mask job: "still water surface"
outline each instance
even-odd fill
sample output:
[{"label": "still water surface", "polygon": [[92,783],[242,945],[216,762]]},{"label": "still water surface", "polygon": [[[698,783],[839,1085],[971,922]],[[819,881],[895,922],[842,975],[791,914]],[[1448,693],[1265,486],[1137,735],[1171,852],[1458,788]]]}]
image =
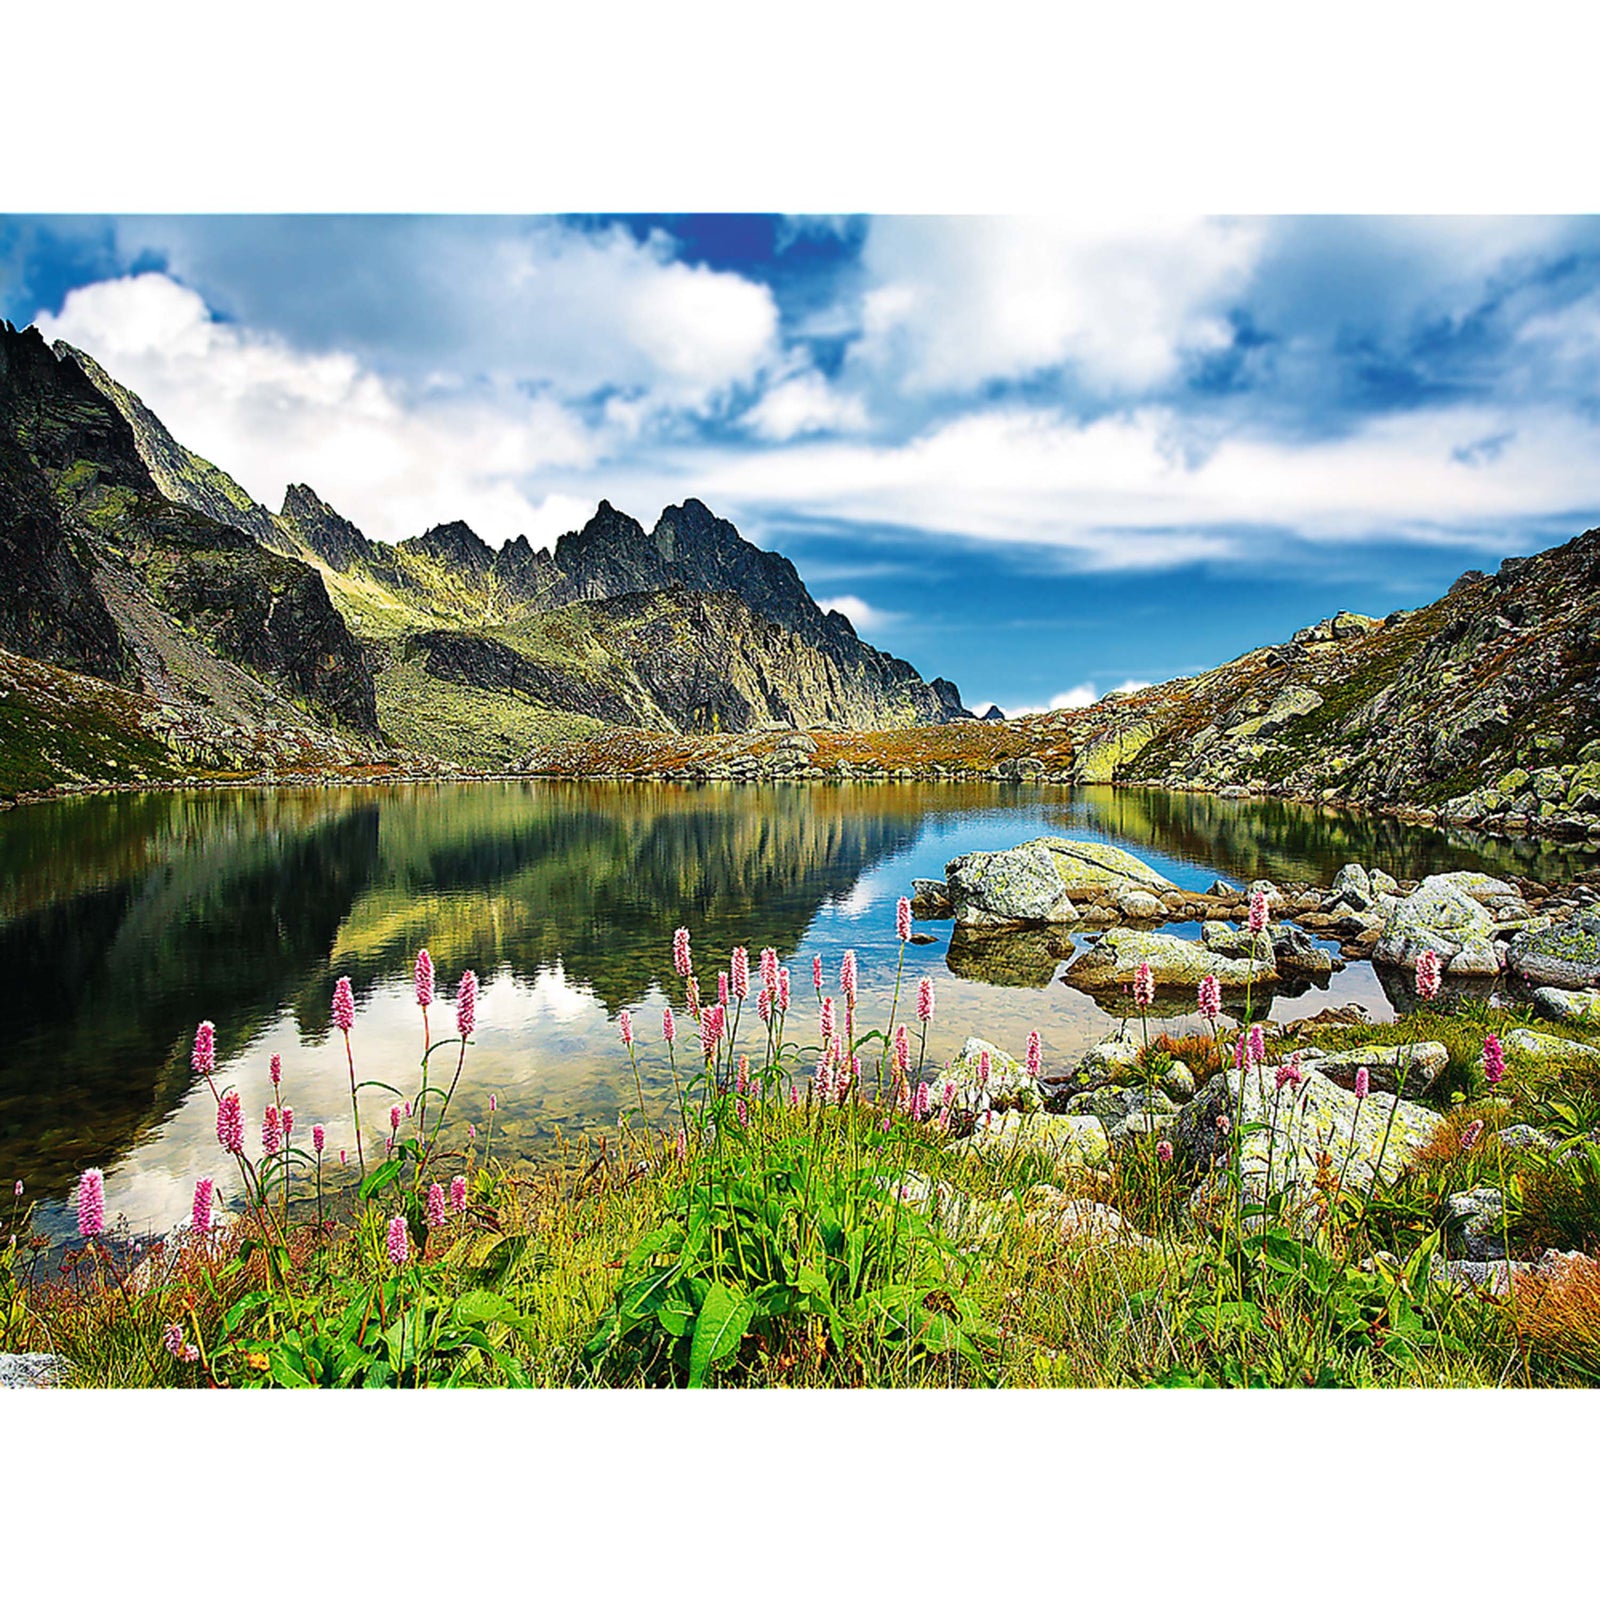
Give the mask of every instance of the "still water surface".
[{"label": "still water surface", "polygon": [[[237,1084],[255,1127],[268,1091],[267,1058],[278,1051],[298,1131],[325,1122],[331,1154],[352,1144],[344,1047],[328,1016],[334,978],[350,974],[359,1006],[353,1037],[358,1074],[410,1088],[421,1037],[409,976],[417,947],[431,948],[446,1001],[463,967],[480,975],[479,1029],[457,1099],[460,1121],[486,1132],[495,1093],[494,1154],[537,1161],[562,1139],[614,1128],[636,1093],[614,1020],[623,1006],[635,1012],[648,1110],[665,1119],[672,1087],[658,1032],[661,1004],[681,999],[671,968],[672,929],[687,924],[708,986],[733,945],[775,946],[795,978],[789,1038],[816,1042],[810,958],[821,953],[830,986],[846,947],[858,951],[865,1025],[884,1016],[895,978],[894,902],[916,876],[942,878],[945,861],[968,849],[1005,847],[1045,832],[1106,839],[1132,850],[1184,887],[1206,887],[1214,877],[1327,880],[1348,859],[1410,877],[1455,867],[1563,878],[1590,858],[1571,846],[1440,833],[1290,805],[1127,790],[1056,791],[984,784],[646,785],[524,783],[217,791],[83,797],[0,814],[0,969],[8,978],[6,1041],[0,1056],[0,1207],[23,1178],[49,1232],[71,1231],[66,1197],[83,1166],[106,1169],[108,1209],[138,1230],[167,1228],[184,1213],[197,1177],[233,1183],[214,1138],[214,1100],[188,1066],[194,1024],[207,1017],[218,1027],[218,1085]],[[928,1053],[944,1060],[973,1032],[1019,1054],[1027,1029],[1041,1029],[1048,1072],[1112,1024],[1096,1002],[1055,980],[1062,964],[1036,942],[974,951],[937,923],[935,943],[906,950],[906,981],[933,974],[938,1002]],[[1321,990],[1274,1000],[1274,1016],[1303,1015],[1354,998],[1384,1016],[1389,1004],[1371,967],[1354,965]],[[363,1129],[385,1128],[389,1096],[376,1089],[363,1098]],[[435,1038],[452,1016],[447,1003],[435,1009]]]}]

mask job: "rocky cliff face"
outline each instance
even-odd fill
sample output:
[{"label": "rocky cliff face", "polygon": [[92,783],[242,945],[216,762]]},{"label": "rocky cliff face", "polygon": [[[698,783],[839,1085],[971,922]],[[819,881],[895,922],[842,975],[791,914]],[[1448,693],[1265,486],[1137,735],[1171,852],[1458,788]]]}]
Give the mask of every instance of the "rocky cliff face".
[{"label": "rocky cliff face", "polygon": [[[372,680],[364,657],[313,568],[266,548],[258,537],[166,496],[158,478],[172,484],[181,472],[190,497],[228,500],[228,488],[185,462],[184,454],[146,413],[143,438],[118,404],[66,346],[52,351],[37,333],[0,324],[0,550],[7,582],[0,590],[0,645],[22,658],[132,690],[171,713],[189,734],[233,766],[239,753],[272,748],[356,758],[378,735]],[[71,743],[70,706],[84,697],[56,696],[68,710],[59,729],[48,714],[39,724],[41,771]],[[77,771],[64,755],[56,767],[65,774]]]}]

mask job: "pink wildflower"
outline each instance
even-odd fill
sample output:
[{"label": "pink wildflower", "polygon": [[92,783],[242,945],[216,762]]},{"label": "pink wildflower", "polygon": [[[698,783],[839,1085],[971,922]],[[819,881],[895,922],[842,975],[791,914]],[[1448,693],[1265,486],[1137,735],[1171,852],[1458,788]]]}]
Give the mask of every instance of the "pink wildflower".
[{"label": "pink wildflower", "polygon": [[914,1120],[920,1122],[926,1119],[931,1109],[931,1088],[925,1080],[917,1084],[912,1101],[912,1115]]},{"label": "pink wildflower", "polygon": [[1163,1140],[1157,1143],[1156,1151],[1159,1161],[1170,1162],[1173,1158],[1173,1147],[1170,1141]]},{"label": "pink wildflower", "polygon": [[242,1106],[236,1091],[229,1088],[219,1099],[217,1110],[216,1130],[219,1143],[230,1154],[241,1157],[244,1147],[244,1132]]},{"label": "pink wildflower", "polygon": [[1251,935],[1260,935],[1267,928],[1269,912],[1267,895],[1264,889],[1258,888],[1251,893],[1249,904],[1248,925]]},{"label": "pink wildflower", "polygon": [[282,1111],[282,1120],[284,1141],[287,1145],[292,1135],[294,1123],[294,1114],[293,1107],[286,1105]]},{"label": "pink wildflower", "polygon": [[197,1028],[191,1056],[192,1068],[201,1075],[208,1075],[215,1067],[215,1025],[209,1021],[202,1021]]},{"label": "pink wildflower", "polygon": [[625,1008],[619,1012],[618,1023],[620,1034],[625,1047],[632,1048],[634,1040],[631,1016],[629,1010]]},{"label": "pink wildflower", "polygon": [[990,1053],[984,1049],[980,1054],[976,1076],[977,1083],[980,1089],[986,1086],[990,1077],[991,1065]]},{"label": "pink wildflower", "polygon": [[1496,1034],[1490,1033],[1484,1037],[1482,1056],[1485,1078],[1490,1087],[1498,1085],[1505,1073],[1506,1065],[1502,1043]]},{"label": "pink wildflower", "polygon": [[339,1159],[341,1166],[347,1165],[348,1153],[346,1149],[341,1148],[339,1155]]},{"label": "pink wildflower", "polygon": [[675,1152],[677,1159],[681,1162],[687,1159],[687,1138],[681,1127],[677,1134],[675,1142]]},{"label": "pink wildflower", "polygon": [[450,1192],[450,1203],[453,1210],[459,1214],[465,1213],[467,1206],[467,1190],[466,1179],[464,1175],[458,1174],[452,1178]]},{"label": "pink wildflower", "polygon": [[1219,979],[1213,974],[1206,974],[1199,982],[1197,993],[1197,1009],[1208,1021],[1215,1022],[1221,1012],[1221,991]]},{"label": "pink wildflower", "polygon": [[1432,949],[1420,953],[1416,962],[1415,980],[1417,995],[1425,1002],[1434,1000],[1440,992],[1441,982],[1441,973],[1439,957]]},{"label": "pink wildflower", "polygon": [[1141,962],[1136,972],[1133,991],[1136,1005],[1142,1010],[1147,1009],[1153,1004],[1155,990],[1153,974],[1148,962]]},{"label": "pink wildflower", "polygon": [[1241,1032],[1235,1038],[1235,1070],[1245,1071],[1247,1056],[1246,1035]]},{"label": "pink wildflower", "polygon": [[105,1232],[104,1202],[104,1181],[102,1169],[92,1168],[84,1171],[80,1179],[77,1204],[79,1233],[86,1239],[91,1239]]},{"label": "pink wildflower", "polygon": [[779,971],[778,978],[778,1005],[780,1014],[786,1014],[790,1004],[791,992],[791,983],[789,969],[783,966]]},{"label": "pink wildflower", "polygon": [[822,959],[820,955],[813,955],[813,976],[814,988],[820,992],[822,985]]},{"label": "pink wildflower", "polygon": [[24,1194],[24,1185],[23,1180],[19,1179],[15,1181],[14,1190],[14,1195],[19,1198]]},{"label": "pink wildflower", "polygon": [[446,1195],[443,1186],[437,1182],[433,1182],[429,1188],[426,1205],[428,1224],[430,1229],[437,1230],[444,1226],[446,1219]]},{"label": "pink wildflower", "polygon": [[269,1079],[275,1088],[280,1085],[282,1072],[281,1056],[275,1053],[270,1057],[269,1066]]},{"label": "pink wildflower", "polygon": [[322,1124],[314,1124],[312,1130],[312,1142],[314,1151],[319,1158],[324,1153],[326,1135],[325,1128]]},{"label": "pink wildflower", "polygon": [[814,1073],[814,1088],[819,1101],[826,1102],[831,1096],[833,1086],[832,1063],[831,1053],[825,1049],[819,1057]]},{"label": "pink wildflower", "polygon": [[491,1093],[489,1097],[489,1107],[492,1115],[498,1112],[498,1098],[496,1093]]},{"label": "pink wildflower", "polygon": [[435,1002],[435,976],[434,965],[429,951],[424,948],[419,950],[414,963],[414,988],[416,1003],[425,1010]]},{"label": "pink wildflower", "polygon": [[1370,1087],[1370,1075],[1368,1067],[1362,1066],[1357,1069],[1353,1091],[1358,1101],[1363,1100],[1368,1096]]},{"label": "pink wildflower", "polygon": [[893,1044],[894,1057],[897,1069],[903,1076],[909,1069],[910,1039],[906,1028],[902,1023],[896,1027]]},{"label": "pink wildflower", "polygon": [[900,897],[897,902],[896,913],[896,926],[898,940],[903,943],[909,942],[912,932],[912,924],[911,903],[908,897]]},{"label": "pink wildflower", "polygon": [[748,1128],[749,1120],[749,1114],[746,1100],[742,1094],[736,1097],[735,1109],[741,1128]]},{"label": "pink wildflower", "polygon": [[269,1103],[265,1106],[262,1128],[262,1145],[263,1155],[270,1158],[278,1153],[282,1145],[282,1127],[279,1109],[275,1103]]},{"label": "pink wildflower", "polygon": [[701,1019],[701,1037],[702,1049],[707,1056],[713,1054],[722,1036],[725,1013],[721,1004],[706,1008]]},{"label": "pink wildflower", "polygon": [[750,1080],[748,1055],[740,1054],[736,1074],[736,1092],[740,1095],[747,1093]]},{"label": "pink wildflower", "polygon": [[934,1013],[934,991],[933,982],[930,977],[924,977],[919,980],[916,1005],[916,1015],[918,1020],[925,1023],[931,1021]]},{"label": "pink wildflower", "polygon": [[763,988],[760,992],[757,1005],[758,1017],[763,1024],[768,1024],[772,1021],[774,997],[774,990]]},{"label": "pink wildflower", "polygon": [[1037,1079],[1042,1073],[1042,1044],[1039,1032],[1033,1029],[1027,1036],[1026,1059],[1026,1069],[1030,1077]]},{"label": "pink wildflower", "polygon": [[193,1231],[203,1235],[209,1233],[212,1227],[212,1213],[214,1189],[214,1181],[208,1177],[197,1181],[194,1193],[191,1222]]},{"label": "pink wildflower", "polygon": [[825,996],[821,1002],[819,1026],[822,1040],[825,1045],[836,1036],[837,1030],[833,997]]},{"label": "pink wildflower", "polygon": [[1247,1055],[1252,1065],[1259,1066],[1265,1064],[1267,1053],[1263,1027],[1258,1022],[1250,1027],[1247,1039]]},{"label": "pink wildflower", "polygon": [[761,952],[759,960],[759,969],[763,989],[775,991],[778,987],[779,961],[777,951],[772,947],[765,947]]},{"label": "pink wildflower", "polygon": [[691,1017],[698,1021],[701,1011],[698,979],[692,975],[687,978],[685,986],[686,1001]]},{"label": "pink wildflower", "polygon": [[800,1100],[798,1087],[796,1083],[791,1082],[789,1090],[789,1106],[791,1110],[798,1109]]},{"label": "pink wildflower", "polygon": [[396,1215],[389,1221],[387,1237],[387,1247],[389,1258],[396,1268],[404,1266],[409,1257],[409,1234],[403,1215]]},{"label": "pink wildflower", "polygon": [[746,947],[735,947],[732,952],[731,963],[732,988],[736,997],[742,1000],[748,997],[750,985],[748,951]]},{"label": "pink wildflower", "polygon": [[846,997],[847,1005],[853,1008],[857,994],[858,978],[858,969],[856,952],[852,949],[846,951],[842,959],[840,976],[841,990]]},{"label": "pink wildflower", "polygon": [[350,981],[347,976],[341,976],[336,982],[332,1004],[332,1021],[336,1027],[347,1034],[353,1026],[355,1012],[353,994]]},{"label": "pink wildflower", "polygon": [[463,1039],[469,1038],[475,1029],[478,980],[474,971],[469,969],[463,972],[458,986],[456,1003],[458,1032]]},{"label": "pink wildflower", "polygon": [[403,1114],[402,1106],[397,1103],[390,1107],[389,1118],[392,1131],[397,1132],[401,1122]]},{"label": "pink wildflower", "polygon": [[1464,1152],[1469,1152],[1475,1147],[1484,1129],[1484,1123],[1481,1119],[1472,1121],[1462,1133],[1460,1141],[1460,1149]]},{"label": "pink wildflower", "polygon": [[718,988],[718,1005],[725,1011],[730,1003],[730,990],[729,977],[726,972],[719,971],[717,976]]},{"label": "pink wildflower", "polygon": [[1276,1089],[1280,1091],[1287,1085],[1298,1085],[1302,1082],[1301,1062],[1303,1058],[1301,1052],[1295,1050],[1279,1067],[1276,1074]]},{"label": "pink wildflower", "polygon": [[163,1341],[165,1348],[172,1357],[181,1359],[186,1341],[182,1324],[177,1322],[166,1324]]},{"label": "pink wildflower", "polygon": [[674,969],[679,976],[686,978],[692,973],[692,965],[689,930],[685,927],[680,927],[675,930],[673,941],[673,953]]},{"label": "pink wildflower", "polygon": [[664,1040],[670,1044],[675,1041],[676,1031],[676,1025],[671,1007],[669,1005],[664,1008],[662,1020],[662,1032]]},{"label": "pink wildflower", "polygon": [[945,1085],[942,1095],[943,1105],[947,1108],[951,1107],[955,1099],[957,1090],[954,1080],[948,1080]]},{"label": "pink wildflower", "polygon": [[1218,1116],[1216,1120],[1216,1126],[1219,1132],[1225,1136],[1231,1132],[1232,1125],[1230,1117],[1225,1113]]}]

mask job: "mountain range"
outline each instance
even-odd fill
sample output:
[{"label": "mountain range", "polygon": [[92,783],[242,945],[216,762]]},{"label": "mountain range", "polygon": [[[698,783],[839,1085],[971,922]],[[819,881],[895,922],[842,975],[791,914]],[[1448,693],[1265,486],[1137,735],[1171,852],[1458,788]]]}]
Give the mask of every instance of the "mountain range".
[{"label": "mountain range", "polygon": [[501,770],[539,744],[620,723],[671,733],[913,725],[968,717],[957,689],[862,641],[846,617],[819,607],[786,557],[757,547],[695,498],[664,510],[650,531],[603,500],[587,524],[544,551],[520,537],[495,550],[463,522],[444,523],[394,545],[369,538],[305,484],[291,484],[276,514],[175,438],[156,415],[85,352],[0,323],[0,559],[10,582],[0,596],[0,792],[119,777],[170,777],[187,770],[292,770],[416,761]]}]

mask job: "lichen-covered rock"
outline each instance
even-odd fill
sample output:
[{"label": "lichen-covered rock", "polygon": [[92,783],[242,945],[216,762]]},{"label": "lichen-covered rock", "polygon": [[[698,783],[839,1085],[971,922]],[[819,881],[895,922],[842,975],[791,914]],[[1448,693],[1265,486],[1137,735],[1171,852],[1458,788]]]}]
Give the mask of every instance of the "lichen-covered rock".
[{"label": "lichen-covered rock", "polygon": [[1448,1196],[1445,1202],[1446,1229],[1454,1254],[1471,1261],[1504,1260],[1504,1202],[1501,1190],[1491,1187],[1480,1187]]},{"label": "lichen-covered rock", "polygon": [[954,1142],[949,1149],[972,1154],[986,1161],[999,1161],[1023,1152],[1045,1156],[1057,1171],[1102,1167],[1109,1157],[1110,1147],[1104,1125],[1095,1117],[1008,1112],[982,1115],[970,1136]]},{"label": "lichen-covered rock", "polygon": [[1174,1101],[1186,1101],[1192,1098],[1196,1090],[1196,1081],[1190,1068],[1183,1061],[1173,1063],[1160,1080],[1160,1085],[1164,1092]]},{"label": "lichen-covered rock", "polygon": [[948,862],[946,885],[957,925],[995,926],[1037,924],[1071,924],[1078,915],[1049,853],[1036,844],[1026,844],[1001,851],[974,851]]},{"label": "lichen-covered rock", "polygon": [[1177,886],[1130,852],[1098,840],[1082,840],[1048,835],[1029,841],[1030,845],[1048,850],[1063,885],[1069,894],[1079,896],[1114,895],[1123,890],[1143,890],[1158,895],[1171,891]]},{"label": "lichen-covered rock", "polygon": [[[943,1106],[947,1085],[955,1085],[954,1109],[960,1113],[975,1114],[987,1111],[1040,1111],[1044,1103],[1042,1093],[1036,1081],[1029,1076],[1024,1065],[994,1045],[978,1037],[968,1037],[959,1053],[936,1077],[930,1087],[934,1106]],[[985,1054],[989,1057],[987,1077],[982,1079],[982,1062]]]},{"label": "lichen-covered rock", "polygon": [[943,920],[953,916],[954,910],[945,880],[912,879],[912,916],[920,920]]},{"label": "lichen-covered rock", "polygon": [[1600,983],[1600,919],[1591,913],[1562,924],[1520,932],[1512,939],[1508,955],[1508,963],[1512,971],[1527,982],[1570,989],[1591,989]]},{"label": "lichen-covered rock", "polygon": [[[1230,1069],[1211,1078],[1177,1117],[1171,1138],[1179,1158],[1202,1174],[1191,1203],[1204,1214],[1231,1192],[1225,1171],[1234,1129],[1243,1129],[1239,1160],[1243,1192],[1247,1202],[1261,1202],[1270,1190],[1285,1192],[1292,1205],[1306,1206],[1316,1197],[1319,1173],[1325,1182],[1337,1182],[1341,1172],[1346,1190],[1368,1191],[1379,1171],[1384,1182],[1392,1181],[1403,1172],[1416,1152],[1431,1141],[1443,1120],[1437,1113],[1378,1091],[1361,1100],[1313,1067],[1298,1088],[1288,1085],[1278,1091],[1271,1071]],[[1392,1109],[1394,1122],[1384,1143]]]},{"label": "lichen-covered rock", "polygon": [[1137,1064],[1140,1051],[1139,1040],[1123,1031],[1106,1036],[1090,1046],[1080,1059],[1075,1075],[1079,1081],[1091,1084],[1123,1082],[1131,1075]]},{"label": "lichen-covered rock", "polygon": [[1593,989],[1567,990],[1549,986],[1536,988],[1533,997],[1536,1012],[1552,1020],[1574,1022],[1600,1022],[1600,990]]},{"label": "lichen-covered rock", "polygon": [[1600,1060],[1600,1049],[1591,1046],[1524,1028],[1511,1030],[1504,1038],[1504,1047],[1508,1055],[1544,1060]]},{"label": "lichen-covered rock", "polygon": [[1447,880],[1452,877],[1473,877],[1477,874],[1434,875],[1423,880],[1412,894],[1394,906],[1372,955],[1375,962],[1415,969],[1418,955],[1429,949],[1447,964],[1468,944],[1489,939],[1494,929],[1493,918],[1481,903],[1460,886]]},{"label": "lichen-covered rock", "polygon": [[1240,990],[1273,982],[1276,971],[1267,961],[1250,961],[1222,956],[1206,948],[1204,944],[1161,933],[1122,928],[1109,930],[1098,943],[1079,957],[1064,975],[1064,981],[1091,994],[1132,984],[1141,963],[1148,963],[1157,986],[1174,987],[1195,986],[1202,976],[1215,976],[1223,988]]},{"label": "lichen-covered rock", "polygon": [[1448,1066],[1449,1056],[1446,1046],[1436,1041],[1423,1041],[1399,1046],[1367,1045],[1312,1060],[1316,1070],[1346,1089],[1354,1089],[1357,1070],[1367,1067],[1370,1087],[1394,1094],[1403,1078],[1405,1096],[1415,1098],[1431,1086]]},{"label": "lichen-covered rock", "polygon": [[1091,740],[1075,753],[1070,772],[1070,781],[1075,785],[1106,784],[1113,781],[1119,769],[1128,764],[1142,752],[1157,735],[1155,722],[1141,719],[1126,723],[1101,737]]},{"label": "lichen-covered rock", "polygon": [[1505,959],[1502,946],[1490,940],[1476,939],[1465,944],[1448,962],[1447,973],[1454,978],[1472,978],[1495,977],[1504,969]]},{"label": "lichen-covered rock", "polygon": [[1076,1096],[1067,1103],[1066,1114],[1098,1117],[1104,1126],[1108,1140],[1115,1146],[1136,1138],[1160,1137],[1171,1125],[1179,1108],[1159,1089],[1141,1085],[1131,1085],[1123,1087],[1107,1087]]},{"label": "lichen-covered rock", "polygon": [[1117,895],[1116,906],[1126,918],[1138,921],[1161,921],[1167,918],[1167,909],[1163,902],[1147,891],[1138,889],[1127,889]]}]

